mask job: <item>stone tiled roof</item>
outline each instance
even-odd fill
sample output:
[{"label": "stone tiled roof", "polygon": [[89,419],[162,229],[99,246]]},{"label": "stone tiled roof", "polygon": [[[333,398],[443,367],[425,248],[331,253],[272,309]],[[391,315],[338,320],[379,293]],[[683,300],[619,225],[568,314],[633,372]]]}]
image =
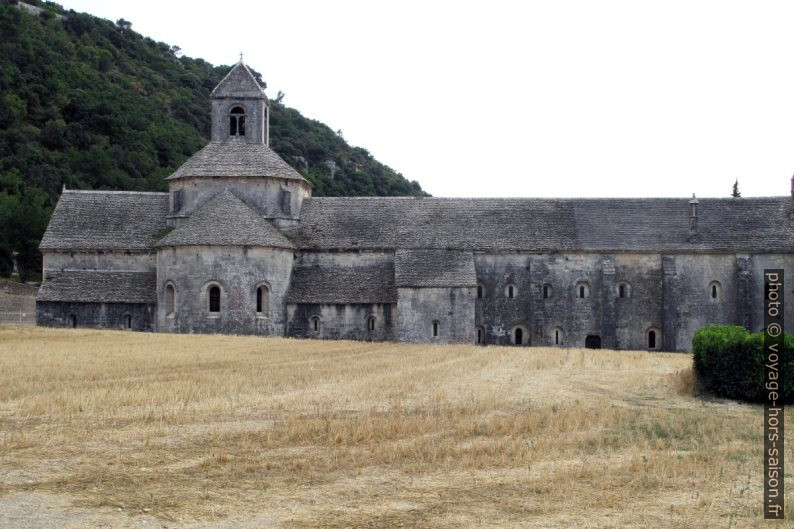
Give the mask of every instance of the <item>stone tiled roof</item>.
[{"label": "stone tiled roof", "polygon": [[241,62],[236,64],[214,89],[211,93],[211,97],[239,97],[267,99],[263,89],[258,83],[248,68]]},{"label": "stone tiled roof", "polygon": [[38,292],[37,301],[90,302],[143,303],[156,303],[156,272],[134,272],[68,270],[55,273],[43,282]]},{"label": "stone tiled roof", "polygon": [[434,250],[397,250],[395,254],[395,283],[397,287],[455,287],[476,286],[477,282],[473,256],[472,252],[441,250]]},{"label": "stone tiled roof", "polygon": [[396,303],[397,295],[394,282],[394,266],[390,263],[380,263],[364,266],[344,267],[336,265],[310,266],[300,265],[293,268],[292,277],[287,297],[287,303],[322,303],[326,304],[343,303]]},{"label": "stone tiled roof", "polygon": [[255,143],[246,143],[242,141],[231,141],[227,142],[211,142],[194,154],[172,174],[166,180],[171,180],[189,177],[269,177],[293,180],[299,180],[308,183],[304,178],[265,144]]},{"label": "stone tiled roof", "polygon": [[787,197],[745,198],[699,198],[699,238],[689,243],[689,198],[551,199],[516,199],[394,198],[368,197],[363,198],[309,198],[303,202],[300,226],[289,233],[299,247],[310,249],[447,249],[504,252],[519,251],[542,252],[575,251],[598,251],[700,252],[715,251],[790,252],[794,249],[793,201]]},{"label": "stone tiled roof", "polygon": [[156,244],[160,246],[213,245],[228,246],[255,246],[291,249],[295,246],[268,221],[245,204],[229,190],[224,190],[210,200],[193,214],[180,226],[172,231]]},{"label": "stone tiled roof", "polygon": [[41,242],[40,246],[41,250],[150,250],[167,229],[165,218],[168,208],[168,195],[164,193],[97,191],[72,191],[66,190],[60,197]]}]

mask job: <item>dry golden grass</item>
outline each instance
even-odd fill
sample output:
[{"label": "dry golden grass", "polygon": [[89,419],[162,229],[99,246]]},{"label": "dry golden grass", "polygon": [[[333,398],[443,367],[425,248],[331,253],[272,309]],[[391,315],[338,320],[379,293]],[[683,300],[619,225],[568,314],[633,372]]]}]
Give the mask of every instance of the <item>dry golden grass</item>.
[{"label": "dry golden grass", "polygon": [[0,328],[0,495],[55,493],[87,513],[113,513],[120,523],[142,515],[156,517],[169,526],[225,519],[234,527],[584,527],[762,527],[761,496],[762,415],[759,407],[696,397],[689,355],[569,349],[410,345],[211,336],[182,336],[79,330]]}]

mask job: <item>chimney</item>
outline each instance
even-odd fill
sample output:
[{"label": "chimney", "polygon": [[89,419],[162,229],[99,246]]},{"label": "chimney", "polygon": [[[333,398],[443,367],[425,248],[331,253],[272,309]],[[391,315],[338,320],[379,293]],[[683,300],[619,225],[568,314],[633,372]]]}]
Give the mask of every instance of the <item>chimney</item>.
[{"label": "chimney", "polygon": [[698,236],[698,215],[697,210],[699,202],[693,193],[692,199],[689,202],[689,242],[693,242],[697,240]]}]

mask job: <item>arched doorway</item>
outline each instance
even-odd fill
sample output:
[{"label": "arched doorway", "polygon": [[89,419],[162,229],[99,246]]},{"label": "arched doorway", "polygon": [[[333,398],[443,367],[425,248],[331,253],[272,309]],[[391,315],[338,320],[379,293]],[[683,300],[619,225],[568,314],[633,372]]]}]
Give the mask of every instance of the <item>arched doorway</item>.
[{"label": "arched doorway", "polygon": [[523,342],[523,330],[520,328],[516,328],[514,335],[514,344],[517,345],[521,345]]},{"label": "arched doorway", "polygon": [[591,349],[601,349],[601,340],[600,336],[596,335],[587,335],[585,342],[585,347]]}]

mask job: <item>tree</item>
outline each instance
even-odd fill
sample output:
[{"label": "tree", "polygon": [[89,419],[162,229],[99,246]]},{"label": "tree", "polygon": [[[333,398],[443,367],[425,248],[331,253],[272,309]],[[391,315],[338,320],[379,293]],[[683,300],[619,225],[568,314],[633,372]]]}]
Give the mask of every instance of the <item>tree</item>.
[{"label": "tree", "polygon": [[737,179],[734,184],[731,196],[734,198],[740,198],[741,196],[738,185],[738,179]]},{"label": "tree", "polygon": [[131,29],[132,23],[122,18],[121,18],[116,21],[116,24],[119,28],[123,30],[127,30]]}]

